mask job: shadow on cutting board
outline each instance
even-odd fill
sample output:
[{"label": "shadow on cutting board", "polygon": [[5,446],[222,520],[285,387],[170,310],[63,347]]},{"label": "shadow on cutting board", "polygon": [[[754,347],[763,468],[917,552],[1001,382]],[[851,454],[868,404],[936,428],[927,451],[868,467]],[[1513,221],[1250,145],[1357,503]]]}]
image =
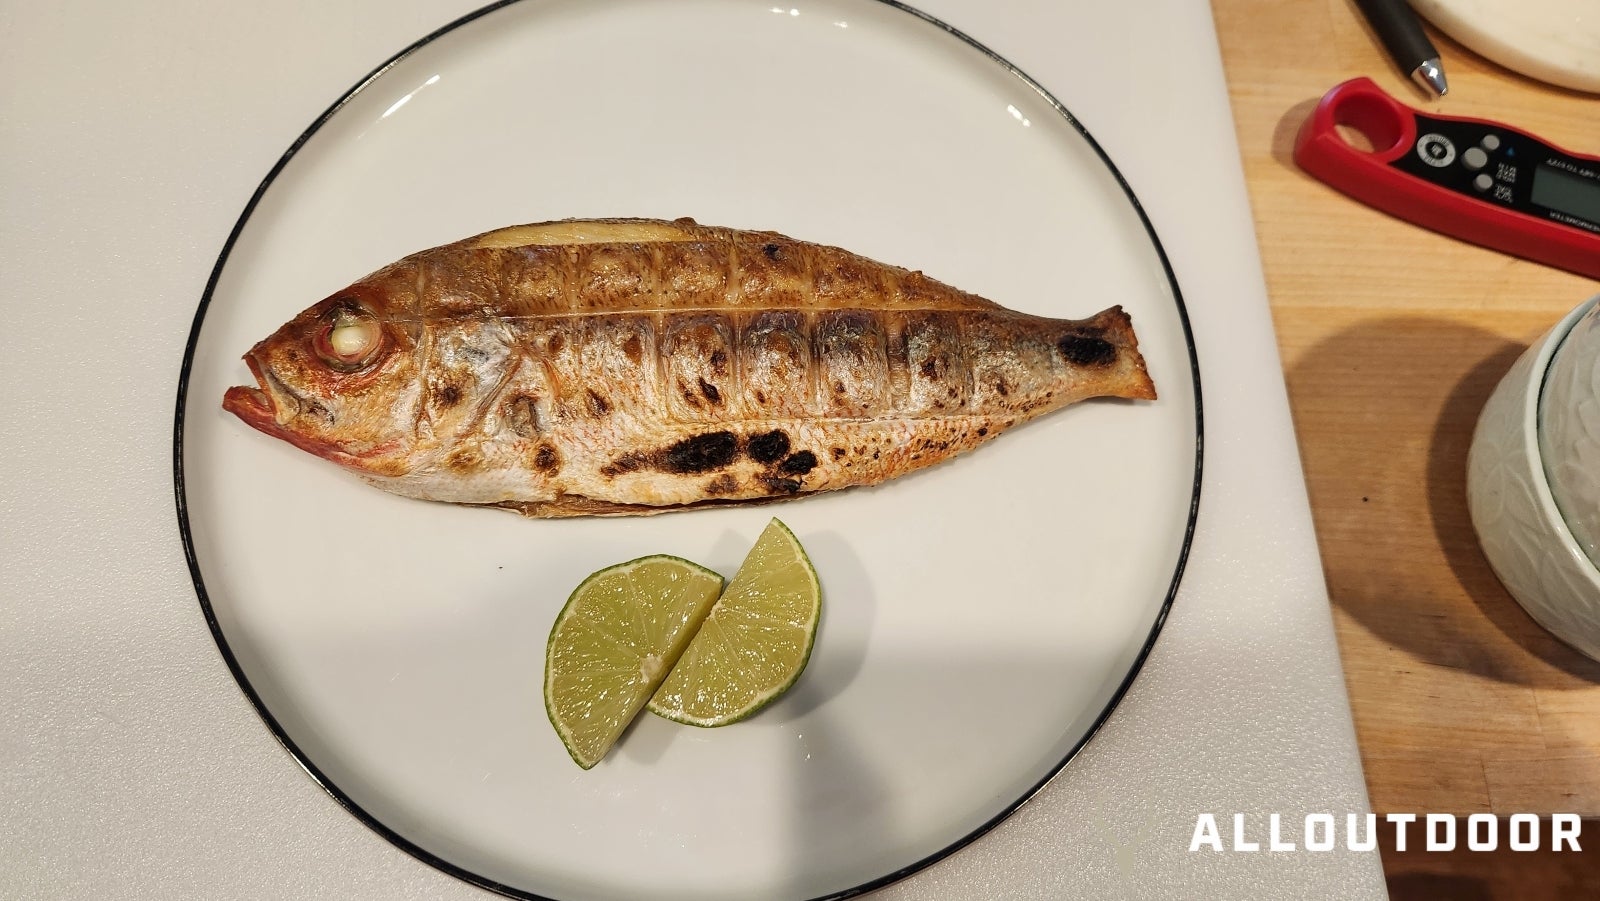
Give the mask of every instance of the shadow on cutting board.
[{"label": "shadow on cutting board", "polygon": [[1496,384],[1526,347],[1484,330],[1429,318],[1388,316],[1356,323],[1302,352],[1286,373],[1294,401],[1294,416],[1330,592],[1334,605],[1387,644],[1427,663],[1464,671],[1504,683],[1541,688],[1585,688],[1600,683],[1600,665],[1579,654],[1537,625],[1505,591],[1483,556],[1469,518],[1466,497],[1466,460],[1478,414]]},{"label": "shadow on cutting board", "polygon": [[[1562,901],[1600,896],[1600,847],[1591,839],[1580,842],[1580,851],[1554,851],[1546,841],[1535,851],[1512,851],[1503,837],[1492,851],[1473,851],[1460,845],[1448,851],[1429,851],[1413,827],[1405,851],[1396,850],[1395,827],[1380,820],[1379,844],[1391,901]],[[1600,835],[1600,822],[1587,820],[1581,831],[1584,836]],[[1499,818],[1499,835],[1505,836],[1507,819]],[[1458,834],[1464,834],[1465,822],[1457,819]]]}]

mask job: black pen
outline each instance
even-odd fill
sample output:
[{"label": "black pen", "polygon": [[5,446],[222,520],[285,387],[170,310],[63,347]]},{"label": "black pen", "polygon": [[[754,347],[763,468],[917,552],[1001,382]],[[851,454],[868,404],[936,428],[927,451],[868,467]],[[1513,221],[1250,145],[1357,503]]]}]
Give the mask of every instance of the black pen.
[{"label": "black pen", "polygon": [[1448,86],[1441,66],[1438,52],[1426,36],[1417,17],[1405,0],[1356,0],[1368,21],[1382,41],[1394,62],[1431,96],[1442,96],[1448,92]]}]

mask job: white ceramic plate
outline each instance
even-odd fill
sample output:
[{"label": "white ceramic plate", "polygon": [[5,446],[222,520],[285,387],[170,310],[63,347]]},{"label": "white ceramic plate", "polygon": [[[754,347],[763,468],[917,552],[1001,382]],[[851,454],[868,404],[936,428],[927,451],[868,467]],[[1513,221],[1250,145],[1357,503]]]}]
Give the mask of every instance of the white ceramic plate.
[{"label": "white ceramic plate", "polygon": [[[343,805],[405,850],[466,879],[512,895],[572,899],[832,897],[883,884],[956,849],[1005,816],[1069,761],[1117,703],[1154,639],[1182,572],[1198,489],[1198,384],[1183,308],[1151,230],[1107,161],[1048,95],[977,44],[909,10],[874,0],[681,0],[526,0],[485,10],[409,48],[330,110],[267,178],[224,252],[197,317],[179,401],[177,473],[180,511],[198,592],[223,654],[274,733]],[[1160,401],[1085,403],[1008,434],[970,456],[882,486],[766,508],[718,509],[641,519],[546,521],[391,497],[222,413],[224,388],[251,382],[239,355],[302,308],[400,255],[507,224],[570,217],[687,215],[709,224],[772,229],[913,268],[1029,313],[1081,317],[1118,302],[1132,313]],[[824,587],[826,610],[810,667],[790,695],[748,722],[704,731],[644,716],[599,768],[580,772],[545,719],[540,688],[545,637],[568,592],[591,570],[651,552],[677,553],[730,574],[771,514],[780,513],[810,550]]]}]

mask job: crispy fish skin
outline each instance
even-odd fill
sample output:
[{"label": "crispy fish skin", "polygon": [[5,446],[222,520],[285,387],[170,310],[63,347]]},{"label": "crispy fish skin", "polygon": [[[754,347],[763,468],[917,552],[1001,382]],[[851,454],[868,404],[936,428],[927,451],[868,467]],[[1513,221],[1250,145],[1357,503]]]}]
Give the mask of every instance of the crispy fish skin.
[{"label": "crispy fish skin", "polygon": [[[779,234],[700,226],[692,220],[566,220],[507,228],[408,256],[309,308],[245,355],[260,388],[230,388],[223,405],[254,427],[348,468],[388,491],[429,500],[505,506],[533,516],[644,514],[711,504],[764,501],[881,482],[958,455],[1029,419],[1090,397],[1155,398],[1129,318],[1116,306],[1084,320],[1055,320],[1018,313],[913,272]],[[372,323],[373,348],[357,361],[329,353],[329,332],[351,322]]]}]

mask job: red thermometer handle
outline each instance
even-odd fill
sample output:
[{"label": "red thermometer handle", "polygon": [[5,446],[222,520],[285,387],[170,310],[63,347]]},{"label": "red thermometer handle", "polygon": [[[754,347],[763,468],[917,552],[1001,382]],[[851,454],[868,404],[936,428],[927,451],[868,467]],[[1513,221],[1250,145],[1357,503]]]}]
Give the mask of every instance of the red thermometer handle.
[{"label": "red thermometer handle", "polygon": [[[1294,157],[1306,172],[1363,203],[1419,225],[1493,249],[1600,279],[1600,158],[1577,155],[1498,122],[1425,114],[1399,103],[1365,77],[1338,84],[1324,96],[1297,135]],[[1373,149],[1356,149],[1339,133],[1338,125],[1363,133]]]}]

